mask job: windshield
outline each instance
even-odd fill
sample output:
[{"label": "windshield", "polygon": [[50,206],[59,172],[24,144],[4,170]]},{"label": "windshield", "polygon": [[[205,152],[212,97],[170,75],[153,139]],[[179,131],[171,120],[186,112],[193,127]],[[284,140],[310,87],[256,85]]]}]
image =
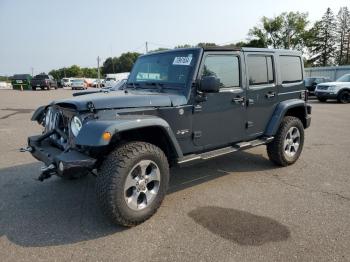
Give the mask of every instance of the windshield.
[{"label": "windshield", "polygon": [[14,75],[13,78],[15,80],[26,80],[31,76],[27,74],[17,74],[19,75]]},{"label": "windshield", "polygon": [[42,75],[37,75],[33,78],[36,79],[47,79],[50,77],[48,75],[44,75],[40,74]]},{"label": "windshield", "polygon": [[346,74],[348,75],[344,75],[336,80],[336,82],[350,82],[350,74]]},{"label": "windshield", "polygon": [[305,78],[305,84],[307,85],[311,85],[315,80],[315,78]]},{"label": "windshield", "polygon": [[166,87],[185,87],[192,76],[198,55],[198,50],[182,50],[180,51],[176,51],[160,53],[157,53],[140,57],[135,64],[128,80],[128,84],[145,87],[149,83]]}]

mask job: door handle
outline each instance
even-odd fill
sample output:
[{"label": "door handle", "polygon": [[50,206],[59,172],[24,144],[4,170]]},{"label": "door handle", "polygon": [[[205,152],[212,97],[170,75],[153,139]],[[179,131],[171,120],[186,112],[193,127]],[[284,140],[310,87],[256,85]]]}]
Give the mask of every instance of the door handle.
[{"label": "door handle", "polygon": [[269,98],[267,99],[275,97],[276,93],[274,92],[268,92],[265,96],[267,97],[265,98]]},{"label": "door handle", "polygon": [[238,97],[234,97],[232,100],[234,103],[239,104],[243,104],[245,100],[245,98],[240,96],[236,96]]}]

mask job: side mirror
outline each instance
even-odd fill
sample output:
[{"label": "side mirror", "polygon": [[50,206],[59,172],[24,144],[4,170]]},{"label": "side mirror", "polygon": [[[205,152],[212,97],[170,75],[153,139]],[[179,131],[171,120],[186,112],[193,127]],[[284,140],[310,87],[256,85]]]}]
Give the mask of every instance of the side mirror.
[{"label": "side mirror", "polygon": [[215,92],[219,92],[220,86],[220,80],[214,76],[203,76],[200,82],[199,90],[205,92],[211,93]]}]

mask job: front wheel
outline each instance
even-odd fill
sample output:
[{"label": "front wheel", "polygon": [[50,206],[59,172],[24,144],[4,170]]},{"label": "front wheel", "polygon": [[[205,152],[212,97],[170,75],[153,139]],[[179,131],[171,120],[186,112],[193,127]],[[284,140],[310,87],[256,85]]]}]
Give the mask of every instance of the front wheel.
[{"label": "front wheel", "polygon": [[344,91],[343,91],[339,94],[337,99],[339,103],[341,103],[345,104],[350,102],[350,92],[346,90]]},{"label": "front wheel", "polygon": [[275,137],[273,141],[267,145],[267,152],[270,160],[276,164],[282,166],[287,166],[292,164],[296,162],[300,155],[302,151],[304,142],[304,128],[302,122],[298,118],[291,116],[286,116],[282,121],[277,132]]},{"label": "front wheel", "polygon": [[103,210],[111,219],[115,223],[125,226],[134,226],[143,222],[149,218],[156,212],[165,196],[168,187],[169,179],[169,167],[167,159],[162,150],[155,145],[143,142],[131,142],[118,147],[110,153],[102,165],[98,173],[96,185],[98,199]]}]

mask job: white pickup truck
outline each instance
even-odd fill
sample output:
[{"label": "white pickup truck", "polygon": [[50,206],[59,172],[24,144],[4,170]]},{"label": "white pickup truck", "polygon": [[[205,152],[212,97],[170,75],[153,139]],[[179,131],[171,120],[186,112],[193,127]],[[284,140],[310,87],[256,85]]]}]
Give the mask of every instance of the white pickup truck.
[{"label": "white pickup truck", "polygon": [[105,84],[105,88],[111,88],[115,86],[119,81],[126,79],[129,77],[129,72],[126,72],[122,73],[112,74],[108,74],[106,75]]}]

